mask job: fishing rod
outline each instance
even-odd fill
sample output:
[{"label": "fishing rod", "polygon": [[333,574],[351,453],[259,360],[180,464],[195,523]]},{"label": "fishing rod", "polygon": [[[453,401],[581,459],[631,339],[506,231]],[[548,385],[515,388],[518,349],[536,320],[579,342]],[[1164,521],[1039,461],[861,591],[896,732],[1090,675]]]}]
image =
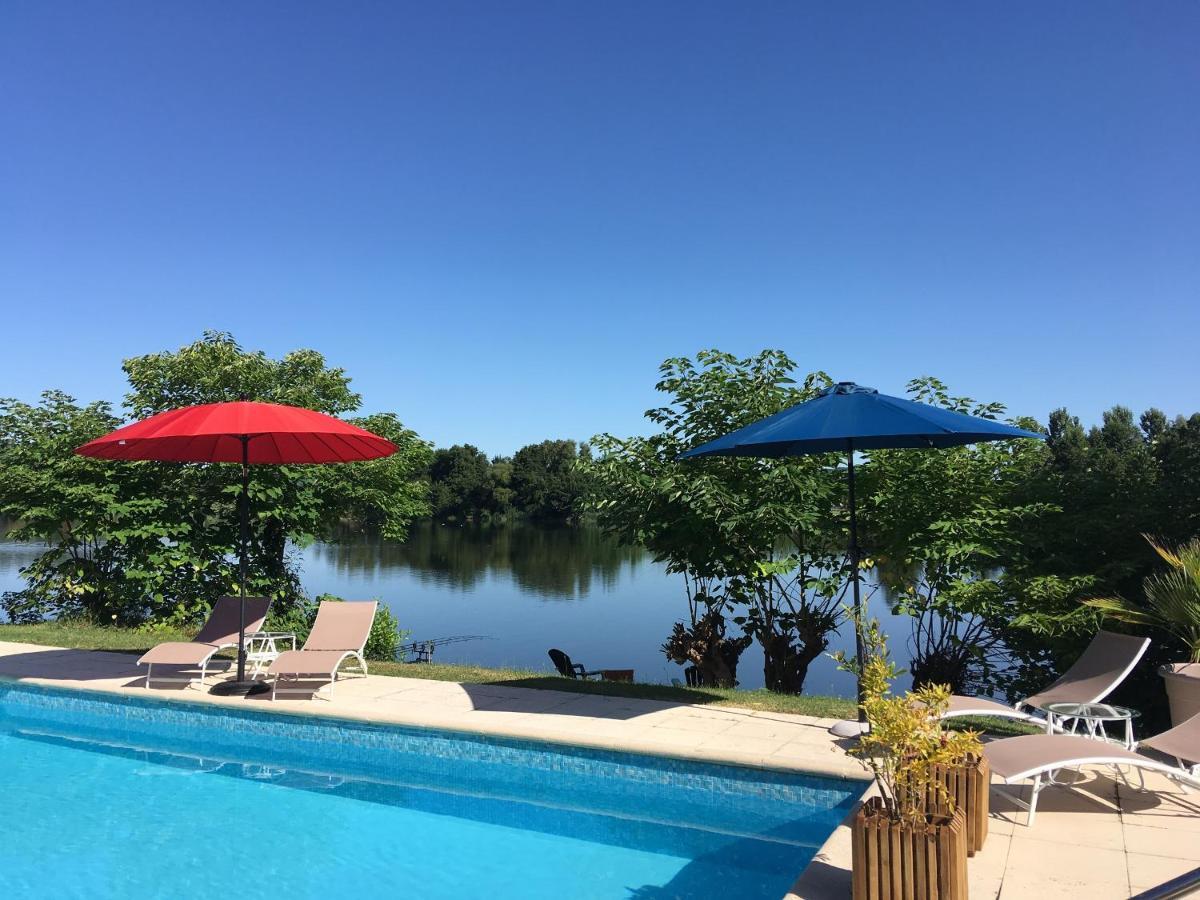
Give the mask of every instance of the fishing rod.
[{"label": "fishing rod", "polygon": [[[403,656],[405,662],[422,663],[431,663],[436,648],[452,644],[477,640],[490,640],[495,638],[490,636],[480,635],[460,635],[414,642],[400,647],[397,652],[397,656]],[[410,655],[415,656],[410,660],[406,658]]]}]

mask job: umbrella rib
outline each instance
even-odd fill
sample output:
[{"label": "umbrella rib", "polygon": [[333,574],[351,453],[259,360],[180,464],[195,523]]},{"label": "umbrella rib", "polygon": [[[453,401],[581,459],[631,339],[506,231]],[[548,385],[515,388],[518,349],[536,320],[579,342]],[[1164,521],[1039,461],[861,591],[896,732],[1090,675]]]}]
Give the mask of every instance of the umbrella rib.
[{"label": "umbrella rib", "polygon": [[359,461],[365,461],[372,458],[374,450],[363,436],[356,434],[348,434],[342,438],[359,456]]},{"label": "umbrella rib", "polygon": [[267,432],[265,436],[269,437],[274,448],[276,457],[281,463],[284,459],[284,457],[281,449],[279,446],[276,433],[272,432]]},{"label": "umbrella rib", "polygon": [[[325,435],[319,432],[312,432],[312,436],[316,438],[330,453],[333,457],[333,461],[342,461],[340,458],[341,455],[335,447],[330,444]],[[314,463],[318,462],[310,452],[310,460]]]}]

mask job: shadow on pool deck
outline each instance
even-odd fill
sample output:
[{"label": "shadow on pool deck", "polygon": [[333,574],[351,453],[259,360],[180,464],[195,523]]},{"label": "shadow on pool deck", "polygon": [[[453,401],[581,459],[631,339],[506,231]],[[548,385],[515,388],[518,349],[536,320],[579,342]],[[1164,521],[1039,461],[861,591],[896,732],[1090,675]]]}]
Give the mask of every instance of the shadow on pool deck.
[{"label": "shadow on pool deck", "polygon": [[[750,718],[764,725],[773,720],[796,726],[798,717],[786,714],[754,713],[733,707],[714,706],[722,697],[699,690],[668,688],[646,685],[643,696],[627,696],[628,685],[591,682],[583,691],[572,680],[553,676],[534,676],[479,683],[465,683],[425,679],[414,673],[412,677],[391,675],[362,677],[354,674],[337,681],[334,691],[352,701],[389,697],[418,700],[417,694],[427,694],[426,702],[440,702],[449,707],[483,711],[627,720],[669,709],[710,707],[714,716],[730,720]],[[144,688],[145,669],[136,664],[136,654],[116,651],[49,648],[0,654],[0,677],[41,679],[49,681],[80,682],[123,680],[119,687]],[[198,690],[194,685],[157,681],[151,690],[156,693],[179,694]],[[161,677],[180,677],[196,670],[162,665],[154,669]],[[326,682],[308,680],[300,686],[312,688],[313,694],[291,695],[291,699],[310,700]],[[248,696],[247,701],[270,700],[269,693]],[[232,667],[233,659],[218,657],[216,661]],[[210,674],[209,686],[217,682]]]},{"label": "shadow on pool deck", "polygon": [[0,655],[0,677],[19,679],[24,678],[70,681],[97,681],[144,675],[144,671],[136,666],[136,657],[119,653],[51,648],[42,650],[18,652]]}]

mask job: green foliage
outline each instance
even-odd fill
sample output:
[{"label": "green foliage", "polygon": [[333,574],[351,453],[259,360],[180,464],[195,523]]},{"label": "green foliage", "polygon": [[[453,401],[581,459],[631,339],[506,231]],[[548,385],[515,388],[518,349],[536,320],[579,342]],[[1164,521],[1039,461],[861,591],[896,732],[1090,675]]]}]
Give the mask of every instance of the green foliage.
[{"label": "green foliage", "polygon": [[886,639],[875,619],[862,626],[865,658],[847,662],[843,654],[835,655],[842,667],[859,675],[863,691],[863,708],[869,728],[851,752],[863,759],[875,776],[884,804],[895,819],[915,823],[924,821],[929,812],[930,797],[952,814],[954,810],[954,800],[937,774],[939,767],[960,765],[983,750],[978,734],[970,731],[948,732],[943,728],[942,717],[949,707],[951,691],[944,685],[926,685],[901,696],[892,695],[892,684],[899,671],[890,659]]},{"label": "green foliage", "polygon": [[377,611],[365,649],[366,659],[373,661],[394,661],[400,646],[411,639],[411,631],[399,628],[399,623],[387,606],[381,603]]},{"label": "green foliage", "polygon": [[12,400],[0,400],[0,515],[16,522],[8,536],[16,540],[48,542],[48,550],[23,570],[27,588],[4,595],[4,607],[12,621],[36,621],[48,613],[105,623],[130,624],[150,616],[178,618],[180,604],[202,613],[223,590],[223,584],[210,589],[228,571],[220,552],[230,545],[218,545],[214,553],[203,555],[199,548],[212,537],[211,524],[199,516],[168,517],[172,496],[165,484],[168,466],[153,463],[117,464],[75,455],[74,448],[120,424],[106,403],[81,406],[62,392],[47,391],[36,406]]},{"label": "green foliage", "polygon": [[[74,448],[120,424],[105,403],[82,407],[61,393],[48,392],[37,407],[8,400],[0,404],[0,513],[19,522],[14,538],[48,541],[50,549],[24,571],[27,589],[6,595],[5,607],[16,620],[72,615],[125,624],[149,621],[200,622],[218,595],[235,592],[237,525],[235,503],[239,487],[236,466],[102,461],[75,456]],[[393,539],[403,538],[410,520],[428,512],[423,474],[431,455],[428,446],[389,414],[353,420],[395,442],[400,450],[390,458],[344,466],[255,466],[250,485],[252,520],[249,593],[273,596],[279,614],[303,597],[288,547],[328,534],[347,521],[372,525]],[[138,357],[123,363],[131,387],[124,404],[134,419],[188,404],[229,400],[240,397],[301,405],[331,414],[350,413],[361,404],[342,369],[328,367],[316,351],[299,350],[278,360],[240,348],[229,334],[210,333],[181,350]]]},{"label": "green foliage", "polygon": [[[999,574],[1012,571],[1027,551],[1026,535],[1032,523],[1055,511],[1054,505],[1028,498],[1026,486],[1045,464],[1046,450],[1039,442],[1023,439],[943,449],[871,450],[863,469],[865,542],[894,611],[913,617],[911,670],[915,684],[948,684],[956,693],[993,689],[1010,666],[1004,638],[1014,611],[1012,578],[998,581]],[[910,381],[907,392],[916,401],[987,419],[998,419],[1005,410],[999,403],[983,404],[950,395],[944,384],[932,377]],[[1037,431],[1036,422],[1021,421],[1020,426]]]},{"label": "green foliage", "polygon": [[[1161,560],[1141,536],[1148,533],[1168,545],[1181,545],[1200,535],[1200,483],[1194,463],[1200,460],[1200,416],[1170,420],[1153,408],[1136,420],[1129,410],[1116,406],[1104,414],[1101,424],[1088,430],[1063,409],[1050,414],[1046,463],[1028,484],[1029,495],[1062,510],[1031,524],[1022,537],[1025,554],[1006,570],[1006,579],[1014,584],[1012,625],[1004,636],[1018,669],[1009,696],[1036,689],[1077,657],[1100,622],[1100,611],[1081,602],[1088,598],[1114,596],[1139,599],[1144,580],[1155,572]],[[1143,662],[1114,695],[1113,701],[1130,703],[1142,710],[1148,730],[1166,717],[1163,693],[1154,669],[1177,653],[1168,644],[1153,642]],[[1146,626],[1130,625],[1137,632]]]},{"label": "green foliage", "polygon": [[831,382],[822,372],[810,375],[799,385],[791,378],[796,364],[781,351],[768,351],[744,360],[715,350],[663,362],[658,389],[669,397],[669,404],[645,413],[658,430],[649,436],[622,438],[602,434],[593,441],[600,455],[591,468],[595,479],[594,503],[602,526],[625,541],[644,545],[672,572],[684,574],[691,619],[682,632],[692,633],[712,615],[729,616],[764,647],[766,684],[773,690],[799,693],[811,661],[824,652],[840,618],[839,599],[847,583],[844,483],[835,455],[779,460],[732,458],[679,460],[681,452],[809,398]]},{"label": "green foliage", "polygon": [[1101,611],[1107,617],[1131,624],[1155,627],[1169,632],[1187,647],[1191,662],[1200,663],[1200,539],[1194,539],[1174,550],[1147,538],[1153,548],[1169,567],[1168,571],[1154,573],[1144,581],[1145,606],[1133,603],[1120,597],[1096,598],[1086,600],[1086,604]]},{"label": "green foliage", "polygon": [[549,440],[523,447],[512,457],[496,457],[490,460],[473,445],[457,445],[435,451],[429,471],[432,510],[435,521],[450,523],[495,521],[508,518],[515,511],[537,524],[560,525],[578,522],[588,491],[589,472],[586,465],[591,453],[586,445],[579,447],[571,440]]},{"label": "green foliage", "polygon": [[515,506],[533,521],[541,523],[564,523],[576,521],[581,513],[589,487],[589,469],[586,464],[590,459],[590,451],[587,445],[579,446],[572,440],[547,440],[523,447],[512,457],[510,482]]},{"label": "green foliage", "polygon": [[441,448],[434,451],[429,470],[431,488],[430,503],[434,519],[441,522],[481,521],[485,515],[502,511],[492,466],[485,454],[472,445],[456,445],[449,448]]}]

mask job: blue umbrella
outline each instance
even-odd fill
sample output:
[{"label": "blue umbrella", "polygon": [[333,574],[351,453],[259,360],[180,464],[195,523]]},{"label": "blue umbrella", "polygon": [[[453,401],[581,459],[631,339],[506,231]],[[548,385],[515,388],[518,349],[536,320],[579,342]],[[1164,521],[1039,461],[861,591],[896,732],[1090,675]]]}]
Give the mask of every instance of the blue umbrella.
[{"label": "blue umbrella", "polygon": [[[860,661],[863,657],[862,617],[855,489],[854,451],[881,449],[918,448],[944,448],[981,442],[1019,438],[1043,439],[1042,435],[997,422],[879,393],[851,382],[841,382],[822,391],[820,395],[681,454],[681,458],[713,456],[735,456],[776,458],[834,452],[846,452],[848,468],[849,552],[856,624],[856,650]],[[859,684],[860,722],[862,695]]]}]

